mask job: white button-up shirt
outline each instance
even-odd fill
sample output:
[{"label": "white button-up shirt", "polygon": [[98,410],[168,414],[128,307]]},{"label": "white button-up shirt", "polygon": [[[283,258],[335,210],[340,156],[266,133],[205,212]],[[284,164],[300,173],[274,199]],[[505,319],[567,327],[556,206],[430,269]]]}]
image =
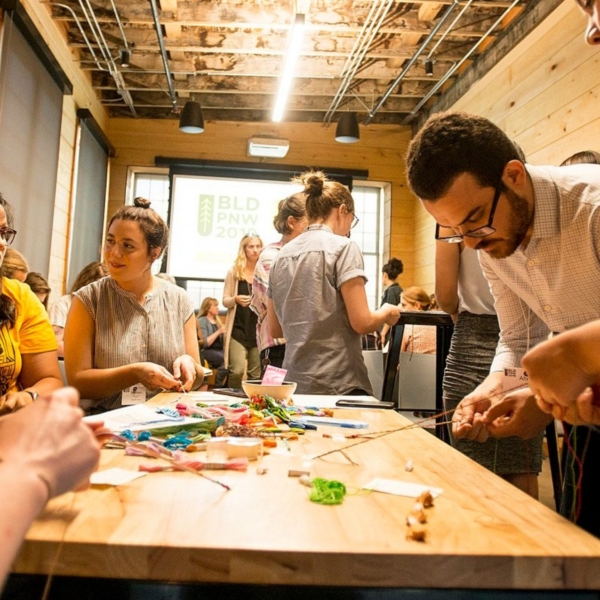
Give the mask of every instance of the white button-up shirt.
[{"label": "white button-up shirt", "polygon": [[600,165],[575,165],[567,167],[539,167],[526,165],[533,184],[535,203],[533,234],[526,250],[519,248],[509,258],[495,259],[483,252],[479,252],[481,265],[489,281],[501,327],[500,339],[491,371],[517,366],[528,349],[547,338],[550,332],[561,332],[600,318]]}]

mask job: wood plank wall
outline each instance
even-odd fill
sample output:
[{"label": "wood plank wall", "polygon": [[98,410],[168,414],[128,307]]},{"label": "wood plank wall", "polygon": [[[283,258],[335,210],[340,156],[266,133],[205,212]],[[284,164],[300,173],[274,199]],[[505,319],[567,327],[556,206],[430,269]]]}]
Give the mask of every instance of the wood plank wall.
[{"label": "wood plank wall", "polygon": [[207,122],[204,134],[195,135],[179,132],[177,120],[137,120],[120,118],[109,120],[108,136],[116,151],[116,157],[111,160],[108,215],[112,215],[124,202],[127,188],[128,167],[153,166],[156,155],[202,159],[254,162],[257,160],[247,156],[247,140],[254,135],[272,135],[290,140],[290,151],[284,159],[268,159],[269,164],[281,164],[368,169],[370,180],[391,183],[391,201],[385,212],[391,233],[386,237],[385,244],[391,255],[400,257],[405,262],[405,272],[402,276],[402,285],[411,285],[414,279],[414,223],[415,199],[407,189],[404,174],[404,156],[411,137],[411,129],[407,127],[372,125],[361,128],[361,140],[355,144],[339,144],[334,141],[334,125],[326,128],[317,123],[257,123]]},{"label": "wood plank wall", "polygon": [[[483,115],[497,124],[522,147],[530,163],[541,165],[548,164],[557,165],[573,153],[583,150],[600,150],[600,48],[587,46],[583,37],[586,21],[583,15],[572,0],[565,0],[548,18],[454,105],[452,109]],[[418,202],[415,217],[415,280],[431,291],[434,285],[434,234],[433,221]]]},{"label": "wood plank wall", "polygon": [[108,115],[97,99],[91,86],[88,74],[79,70],[67,45],[64,31],[60,30],[50,16],[50,6],[35,0],[20,0],[39,32],[73,85],[73,95],[63,97],[63,113],[62,117],[54,217],[48,280],[52,291],[50,298],[50,304],[65,292],[69,227],[72,213],[73,187],[76,150],[77,108],[88,108],[102,127],[107,128]]}]

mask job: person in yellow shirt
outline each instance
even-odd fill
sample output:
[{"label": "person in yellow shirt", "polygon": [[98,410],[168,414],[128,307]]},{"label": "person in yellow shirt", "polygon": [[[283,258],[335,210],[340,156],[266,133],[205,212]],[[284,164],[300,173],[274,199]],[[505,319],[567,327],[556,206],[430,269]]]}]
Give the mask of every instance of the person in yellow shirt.
[{"label": "person in yellow shirt", "polygon": [[[28,286],[16,280],[2,277],[0,281],[0,414],[14,411],[34,401],[38,394],[47,394],[63,386],[59,369],[57,355],[57,344],[46,312],[42,304]],[[14,239],[16,232],[12,227],[12,209],[0,194],[0,266],[8,246]]]}]

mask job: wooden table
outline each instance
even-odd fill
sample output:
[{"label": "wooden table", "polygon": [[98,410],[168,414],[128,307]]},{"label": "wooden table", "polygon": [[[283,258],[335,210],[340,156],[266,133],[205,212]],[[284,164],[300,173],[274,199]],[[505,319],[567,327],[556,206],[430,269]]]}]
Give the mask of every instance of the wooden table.
[{"label": "wooden table", "polygon": [[[583,590],[600,588],[600,542],[420,428],[407,429],[346,451],[359,466],[353,466],[338,453],[312,462],[311,475],[344,481],[352,491],[340,506],[323,506],[308,501],[306,488],[287,475],[289,469],[304,465],[303,457],[352,443],[322,438],[323,431],[344,436],[357,430],[328,427],[309,433],[260,461],[259,466],[269,468],[266,475],[258,475],[253,463],[247,472],[215,471],[210,474],[232,486],[229,492],[202,478],[186,472],[150,474],[122,487],[95,487],[79,494],[67,494],[52,501],[30,530],[14,568],[15,573],[47,574],[59,550],[54,575],[196,583],[309,585],[406,588],[458,588]],[[428,512],[429,539],[425,544],[406,540],[405,518],[415,500],[381,493],[351,493],[375,477],[409,480],[445,490]],[[336,410],[336,415],[370,422],[369,432],[404,426],[410,422],[391,410]],[[117,466],[134,469],[148,458],[125,457],[122,450],[103,450],[101,469]],[[332,404],[332,398],[296,396],[297,405]],[[167,403],[179,395],[161,394],[153,403]],[[414,471],[405,472],[406,460],[413,460]],[[194,393],[181,398],[194,402]]]}]

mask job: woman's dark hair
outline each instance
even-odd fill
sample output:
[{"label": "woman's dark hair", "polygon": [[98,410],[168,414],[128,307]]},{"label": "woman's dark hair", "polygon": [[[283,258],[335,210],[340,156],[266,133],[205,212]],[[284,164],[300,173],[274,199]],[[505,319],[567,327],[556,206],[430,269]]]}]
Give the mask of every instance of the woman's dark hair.
[{"label": "woman's dark hair", "polygon": [[382,272],[387,274],[389,279],[393,281],[401,274],[403,273],[403,263],[400,259],[392,258],[382,267]]},{"label": "woman's dark hair", "polygon": [[108,275],[108,271],[105,265],[97,261],[94,261],[85,266],[78,274],[70,290],[71,295],[83,287]]},{"label": "woman's dark hair", "polygon": [[338,182],[332,181],[327,178],[323,172],[319,171],[309,171],[292,180],[295,183],[299,183],[304,185],[304,193],[306,196],[306,212],[310,221],[313,222],[321,218],[326,218],[332,210],[344,204],[349,212],[354,212],[354,201],[347,187]]},{"label": "woman's dark hair", "polygon": [[169,235],[168,227],[163,219],[157,212],[150,208],[150,201],[141,197],[134,198],[134,206],[125,206],[119,209],[112,217],[108,225],[109,230],[112,223],[116,220],[134,221],[138,222],[147,243],[149,253],[152,248],[159,248],[163,251],[167,248]]},{"label": "woman's dark hair", "polygon": [[464,173],[472,174],[482,187],[497,187],[501,179],[506,164],[512,160],[522,160],[514,143],[502,130],[489,120],[482,117],[465,113],[454,113],[439,113],[431,116],[409,145],[406,161],[407,175],[410,188],[422,200],[435,201],[445,194],[457,177]]},{"label": "woman's dark hair", "polygon": [[278,205],[278,212],[273,221],[273,224],[277,232],[283,235],[292,233],[288,226],[287,221],[290,216],[298,220],[306,216],[306,196],[302,191],[280,201]]},{"label": "woman's dark hair", "polygon": [[[45,294],[50,294],[51,290],[47,281],[40,273],[34,272],[29,272],[26,277],[25,282],[31,289],[33,293],[37,295],[38,293]],[[48,295],[42,303],[47,310],[48,307]]]},{"label": "woman's dark hair", "polygon": [[600,164],[600,152],[590,150],[586,150],[575,153],[571,156],[563,161],[560,166],[565,166],[577,164]]},{"label": "woman's dark hair", "polygon": [[[10,328],[14,326],[16,317],[16,308],[12,299],[3,293],[2,289],[3,285],[2,279],[0,277],[0,327],[2,327],[6,324],[8,324]],[[4,209],[6,216],[8,226],[12,228],[13,226],[13,211],[12,207],[4,198],[0,192],[0,206]]]}]

